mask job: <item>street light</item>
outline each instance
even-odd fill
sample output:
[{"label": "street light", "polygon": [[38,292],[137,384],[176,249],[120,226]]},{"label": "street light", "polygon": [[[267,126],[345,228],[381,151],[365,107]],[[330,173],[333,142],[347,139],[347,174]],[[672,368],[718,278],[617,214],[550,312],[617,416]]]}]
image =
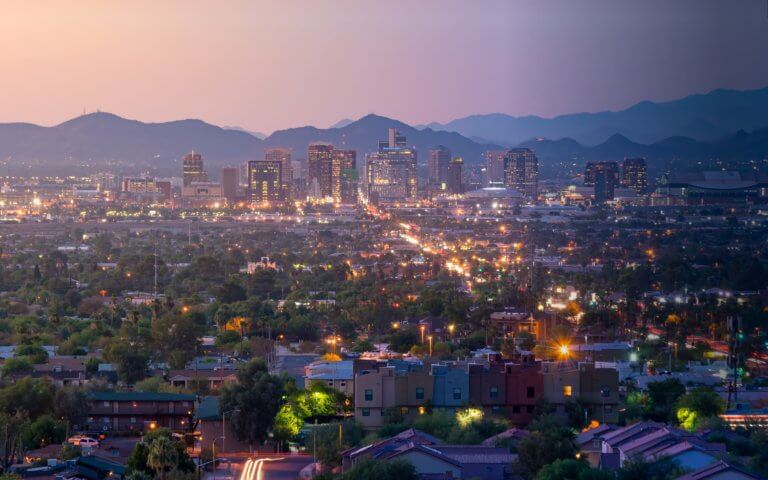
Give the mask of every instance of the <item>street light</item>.
[{"label": "street light", "polygon": [[433,338],[432,335],[430,335],[428,336],[429,344],[429,355],[431,358],[432,354],[432,342]]},{"label": "street light", "polygon": [[240,410],[239,408],[236,408],[226,411],[221,414],[222,420],[222,452],[226,447],[226,433],[225,429],[226,423],[226,415],[235,412],[239,412]]},{"label": "street light", "polygon": [[425,325],[421,324],[419,328],[420,328],[421,338],[421,343],[423,344],[425,340],[424,336],[425,334]]},{"label": "street light", "polygon": [[453,324],[449,324],[448,329],[452,339],[453,339],[454,329],[455,331],[455,325]]}]

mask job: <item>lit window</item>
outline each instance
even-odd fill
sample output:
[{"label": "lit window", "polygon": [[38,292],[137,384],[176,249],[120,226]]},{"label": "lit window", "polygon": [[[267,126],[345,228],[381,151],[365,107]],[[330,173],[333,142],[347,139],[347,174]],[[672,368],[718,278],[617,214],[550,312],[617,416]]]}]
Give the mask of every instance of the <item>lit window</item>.
[{"label": "lit window", "polygon": [[572,386],[568,385],[565,385],[563,388],[563,395],[567,397],[573,396],[572,395]]}]

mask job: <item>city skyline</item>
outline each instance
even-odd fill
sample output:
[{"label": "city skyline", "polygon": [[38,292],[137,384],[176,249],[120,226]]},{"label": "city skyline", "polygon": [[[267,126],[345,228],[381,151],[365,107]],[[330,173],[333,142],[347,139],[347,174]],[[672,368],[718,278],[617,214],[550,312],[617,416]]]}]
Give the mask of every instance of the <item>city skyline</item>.
[{"label": "city skyline", "polygon": [[[280,5],[271,2],[219,4],[207,2],[120,5],[109,2],[81,2],[72,6],[10,2],[0,20],[0,40],[9,45],[24,45],[5,54],[0,122],[29,122],[51,126],[80,113],[101,110],[153,122],[189,117],[266,133],[277,129],[304,125],[329,126],[345,118],[358,118],[372,111],[413,124],[445,122],[468,115],[501,112],[513,115],[540,115],[546,117],[582,111],[618,110],[643,100],[662,101],[721,88],[749,89],[768,85],[768,65],[750,60],[765,55],[768,33],[764,2],[747,1],[725,6],[723,2],[544,2],[533,5],[514,2],[491,2],[478,6],[460,2],[428,2],[381,5],[346,2]],[[322,71],[325,75],[306,77],[306,71]],[[327,25],[337,26],[329,35]]]}]

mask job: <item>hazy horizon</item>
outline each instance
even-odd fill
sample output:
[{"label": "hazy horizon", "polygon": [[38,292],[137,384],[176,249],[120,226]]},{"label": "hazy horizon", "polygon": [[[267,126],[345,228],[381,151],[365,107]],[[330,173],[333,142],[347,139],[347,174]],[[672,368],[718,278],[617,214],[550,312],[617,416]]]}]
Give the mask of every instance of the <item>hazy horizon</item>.
[{"label": "hazy horizon", "polygon": [[721,88],[742,90],[766,87],[768,80],[768,61],[768,12],[763,0],[746,0],[732,5],[718,1],[638,2],[601,0],[524,2],[501,1],[475,2],[439,1],[370,3],[347,0],[307,2],[216,2],[171,0],[166,2],[139,1],[130,3],[86,1],[71,3],[10,1],[0,17],[0,42],[9,47],[0,56],[5,70],[0,81],[0,122],[26,122],[50,126],[97,109],[148,123],[191,118],[270,134],[273,130],[309,125],[325,128],[345,118],[357,119],[371,112],[413,124],[448,121],[473,114],[497,113],[551,117],[568,113],[619,110],[645,100],[664,102]]}]

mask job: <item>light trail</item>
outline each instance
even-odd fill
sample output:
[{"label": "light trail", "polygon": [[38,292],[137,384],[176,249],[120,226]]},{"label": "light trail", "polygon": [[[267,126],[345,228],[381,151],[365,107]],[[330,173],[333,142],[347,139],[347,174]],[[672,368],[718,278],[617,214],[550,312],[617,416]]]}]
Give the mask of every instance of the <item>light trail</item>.
[{"label": "light trail", "polygon": [[279,458],[248,459],[245,464],[239,480],[263,480],[264,476],[263,470],[264,462],[271,461],[279,461],[284,459],[283,458]]}]

